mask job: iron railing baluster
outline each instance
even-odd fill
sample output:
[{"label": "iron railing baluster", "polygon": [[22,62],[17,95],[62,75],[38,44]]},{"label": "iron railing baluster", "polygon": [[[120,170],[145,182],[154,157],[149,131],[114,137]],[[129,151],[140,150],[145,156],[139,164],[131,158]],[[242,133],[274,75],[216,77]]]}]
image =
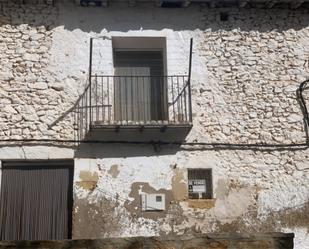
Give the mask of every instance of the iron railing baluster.
[{"label": "iron railing baluster", "polygon": [[[183,122],[183,91],[179,93],[180,97],[180,102],[179,104],[180,108],[179,115],[178,119],[180,119],[177,121]],[[181,82],[179,82],[179,77],[177,77],[177,84],[179,89],[180,87]]]},{"label": "iron railing baluster", "polygon": [[[161,123],[177,125],[186,125],[192,122],[190,79],[187,75],[171,76],[150,76],[146,75],[136,76],[114,76],[94,75],[84,93],[80,97],[75,107],[75,122],[77,126],[76,133],[79,139],[84,139],[92,125],[100,124],[101,125],[115,124],[128,125],[134,124],[155,125],[161,125]],[[148,121],[155,121],[156,123],[150,122]]]},{"label": "iron railing baluster", "polygon": [[130,115],[129,115],[133,122],[134,118],[134,109],[133,100],[134,102],[133,98],[133,94],[134,82],[134,77],[131,77],[130,80],[131,96],[129,97],[131,97],[129,109],[132,109],[129,111],[131,111]]},{"label": "iron railing baluster", "polygon": [[[184,111],[185,113],[184,112],[185,118],[185,122],[189,121],[188,120],[187,113],[187,89],[185,89],[183,93],[184,93],[184,105],[185,109]],[[183,88],[185,88],[186,83],[185,78],[186,77],[182,77],[183,83]]]},{"label": "iron railing baluster", "polygon": [[125,94],[124,92],[125,96],[125,123],[128,124],[128,100],[127,102],[128,98],[127,83],[127,79],[129,78],[125,77],[124,76],[125,82]]},{"label": "iron railing baluster", "polygon": [[101,107],[102,111],[101,109],[102,119],[103,123],[106,123],[104,122],[105,120],[105,109],[104,105],[105,101],[104,103],[105,98],[104,93],[104,77],[101,77],[101,87],[100,85],[101,89],[101,105],[102,105]]},{"label": "iron railing baluster", "polygon": [[[83,139],[84,135],[83,137],[84,129],[84,125],[83,127],[84,122],[84,118],[83,114],[84,116],[83,111],[85,110],[81,109],[80,118],[80,135]],[[82,101],[81,105],[83,106],[84,99],[82,97]]]},{"label": "iron railing baluster", "polygon": [[[84,127],[83,136],[87,135],[86,134],[86,130],[88,125],[88,117],[87,113],[88,111],[87,107],[84,111],[83,115],[85,115],[85,123]],[[88,94],[86,94],[84,98],[84,103],[88,103]]]},{"label": "iron railing baluster", "polygon": [[180,106],[179,99],[181,95],[180,92],[179,81],[177,76],[176,84],[177,90],[178,99],[177,102],[177,111],[178,109],[177,116],[177,122],[179,122],[180,108]]},{"label": "iron railing baluster", "polygon": [[99,120],[100,116],[99,118],[99,111],[98,102],[99,104],[98,99],[98,83],[97,76],[95,76],[95,102],[94,100],[95,104],[95,111],[96,115],[94,119],[95,120]]},{"label": "iron railing baluster", "polygon": [[110,100],[109,94],[110,90],[109,81],[109,77],[107,77],[107,102],[108,108],[107,106],[108,110],[108,123],[110,123],[111,119],[111,115]]},{"label": "iron railing baluster", "polygon": [[163,85],[163,81],[162,77],[157,77],[159,78],[159,82],[160,88],[159,86],[160,92],[159,96],[160,98],[160,119],[163,123],[164,115],[164,108],[163,104],[164,100]]},{"label": "iron railing baluster", "polygon": [[[147,120],[148,122],[147,117],[149,114],[149,112],[147,116],[147,109],[149,108],[150,110],[150,107],[148,107],[146,110],[146,106],[147,102],[145,100],[145,94],[146,96],[145,89],[145,77],[142,77],[143,82],[142,83],[142,88],[143,86],[142,92],[143,96],[144,94],[143,101],[141,104],[145,107],[143,107],[144,113],[144,124],[146,124]],[[149,99],[148,102],[150,103]],[[150,98],[150,95],[149,96]]]},{"label": "iron railing baluster", "polygon": [[[118,120],[123,120],[123,104],[124,106],[122,96],[123,95],[122,90],[122,79],[121,77],[117,77],[115,78],[119,81],[117,82],[118,84],[119,96],[119,100],[114,99],[116,100],[113,101],[118,101],[118,105],[119,111],[118,115],[120,119]],[[116,95],[116,90],[115,93]]]},{"label": "iron railing baluster", "polygon": [[173,118],[174,124],[176,122],[176,118],[175,105],[173,102],[175,97],[174,94],[174,88],[173,79],[171,76],[171,82],[172,96],[172,100],[171,104],[172,102],[173,114]]},{"label": "iron railing baluster", "polygon": [[190,48],[189,61],[189,65],[188,82],[188,97],[189,99],[188,98],[189,109],[188,107],[189,111],[189,122],[192,123],[192,108],[191,91],[191,79],[192,65],[192,61],[193,45],[193,38],[191,38],[190,41]]}]

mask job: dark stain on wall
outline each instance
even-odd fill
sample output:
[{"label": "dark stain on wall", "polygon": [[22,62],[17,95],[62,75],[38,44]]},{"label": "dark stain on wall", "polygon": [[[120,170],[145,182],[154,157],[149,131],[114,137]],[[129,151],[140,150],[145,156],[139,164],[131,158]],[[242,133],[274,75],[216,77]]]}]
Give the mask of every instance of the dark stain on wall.
[{"label": "dark stain on wall", "polygon": [[[115,208],[119,205],[117,199],[113,200],[102,198],[93,203],[87,199],[79,199],[75,198],[75,205],[73,223],[73,238],[98,238],[109,235],[121,233],[121,226],[120,221],[121,215],[127,215],[132,222],[136,222],[136,219],[140,217],[153,220],[159,224],[166,224],[170,226],[171,230],[167,232],[163,230],[159,232],[161,236],[176,235],[182,233],[196,235],[206,231],[213,232],[267,232],[280,231],[284,228],[300,227],[309,229],[309,202],[302,206],[282,210],[277,212],[271,211],[265,219],[260,218],[257,211],[258,189],[252,192],[253,201],[249,207],[247,212],[229,223],[220,222],[220,218],[212,219],[207,218],[207,211],[215,206],[215,199],[209,200],[192,200],[186,199],[185,201],[191,209],[187,210],[183,209],[180,201],[176,199],[174,190],[161,189],[157,190],[151,186],[146,182],[136,182],[131,185],[131,192],[128,196],[134,200],[128,200],[124,202],[125,212],[115,212]],[[141,202],[140,191],[145,193],[154,194],[165,194],[166,200],[166,210],[162,211],[142,211]],[[85,181],[86,185],[81,184],[82,182],[76,184],[85,189],[92,190],[95,188],[98,177],[96,173],[86,172],[81,172],[80,178]],[[222,193],[227,196],[230,190],[246,188],[236,181],[226,182],[226,188]],[[174,182],[173,188],[178,187],[177,182],[182,182],[183,172],[177,172]],[[93,180],[94,185],[87,185],[89,180]],[[180,190],[181,194],[178,197],[186,193]],[[197,223],[194,222],[193,213]],[[185,221],[189,222],[184,226]]]},{"label": "dark stain on wall", "polygon": [[113,178],[117,178],[118,174],[119,176],[120,170],[117,168],[120,167],[116,164],[113,164],[107,172],[109,173],[107,174],[110,174]]},{"label": "dark stain on wall", "polygon": [[81,171],[80,174],[80,181],[78,181],[77,180],[76,185],[86,190],[88,190],[92,191],[96,188],[99,177],[97,172]]},{"label": "dark stain on wall", "polygon": [[298,208],[295,207],[282,210],[275,212],[273,211],[269,213],[266,219],[261,220],[258,215],[256,207],[251,207],[251,211],[228,224],[223,224],[219,221],[215,221],[218,232],[229,232],[233,231],[240,232],[269,232],[280,231],[284,228],[306,228],[309,232],[309,201],[302,206]]},{"label": "dark stain on wall", "polygon": [[182,169],[176,168],[172,171],[174,171],[174,174],[172,178],[172,187],[173,197],[175,201],[183,201],[187,199],[188,197],[188,188],[186,179],[185,175],[186,173],[186,169]]},{"label": "dark stain on wall", "polygon": [[115,208],[118,206],[118,202],[102,198],[101,200],[94,203],[89,202],[87,199],[79,199],[75,198],[74,208],[73,213],[73,226],[72,237],[75,239],[85,239],[100,238],[112,235],[114,233],[120,231],[121,227],[120,221],[121,213],[115,212]]},{"label": "dark stain on wall", "polygon": [[[129,195],[130,198],[134,198],[134,200],[132,201],[126,201],[125,204],[125,208],[134,216],[142,216],[145,218],[156,220],[159,218],[163,218],[167,216],[167,211],[170,207],[173,199],[173,194],[171,190],[161,189],[157,190],[149,185],[149,183],[145,182],[136,182],[131,185],[131,191]],[[162,211],[146,211],[142,212],[141,205],[141,198],[139,192],[140,191],[150,194],[165,194],[165,199],[166,203],[165,204],[166,210]]]}]

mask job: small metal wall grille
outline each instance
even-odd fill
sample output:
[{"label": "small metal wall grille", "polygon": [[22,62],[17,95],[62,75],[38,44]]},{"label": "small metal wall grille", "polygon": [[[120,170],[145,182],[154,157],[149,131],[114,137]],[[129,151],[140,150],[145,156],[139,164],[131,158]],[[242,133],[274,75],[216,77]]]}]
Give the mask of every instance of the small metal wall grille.
[{"label": "small metal wall grille", "polygon": [[212,181],[212,170],[210,169],[188,169],[188,188],[189,198],[192,199],[209,199],[213,198]]}]

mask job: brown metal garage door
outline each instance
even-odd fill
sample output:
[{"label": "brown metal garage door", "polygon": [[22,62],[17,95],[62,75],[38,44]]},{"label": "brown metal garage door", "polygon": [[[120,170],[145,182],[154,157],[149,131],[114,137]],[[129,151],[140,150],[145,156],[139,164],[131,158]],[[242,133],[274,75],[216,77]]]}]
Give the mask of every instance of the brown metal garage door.
[{"label": "brown metal garage door", "polygon": [[72,162],[64,161],[44,161],[18,162],[3,162],[2,172],[0,202],[0,240],[40,240],[67,239],[71,237],[72,194],[73,172],[73,166]]}]

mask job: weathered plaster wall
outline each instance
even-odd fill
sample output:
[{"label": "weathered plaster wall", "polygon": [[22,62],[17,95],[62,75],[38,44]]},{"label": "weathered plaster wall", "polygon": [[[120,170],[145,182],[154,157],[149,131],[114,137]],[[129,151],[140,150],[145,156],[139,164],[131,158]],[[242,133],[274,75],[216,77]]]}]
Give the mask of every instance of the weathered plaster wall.
[{"label": "weathered plaster wall", "polygon": [[[70,114],[63,115],[72,107],[85,86],[88,69],[89,38],[100,35],[113,36],[162,36],[167,38],[167,74],[188,73],[189,38],[194,37],[193,70],[192,74],[194,126],[187,140],[201,142],[256,143],[285,144],[306,142],[303,118],[296,96],[296,88],[309,75],[309,17],[306,11],[240,9],[210,9],[194,6],[184,9],[159,9],[148,5],[129,8],[121,6],[102,9],[76,7],[70,3],[62,3],[55,6],[19,6],[1,3],[0,14],[0,49],[1,53],[0,70],[0,135],[1,139],[40,138],[73,139],[73,122]],[[55,145],[17,146],[4,144],[0,151],[0,159],[34,159],[75,158],[74,192],[75,196],[73,234],[74,238],[96,238],[104,236],[121,236],[154,235],[230,231],[296,231],[296,248],[308,248],[308,216],[309,182],[308,151],[302,147],[236,149],[232,146],[181,148],[162,146],[160,151],[155,151],[152,146],[94,145],[60,148]],[[213,168],[214,199],[205,201],[187,200],[187,168]],[[167,211],[159,213],[145,213],[140,211],[139,196],[140,192],[155,193],[165,193],[167,198]],[[107,40],[95,44],[95,70],[111,74],[113,67],[111,42]],[[220,11],[228,11],[230,17],[229,22],[220,22]]]},{"label": "weathered plaster wall", "polygon": [[[88,224],[92,214],[96,214],[93,223],[96,227],[85,236],[127,236],[131,234],[138,235],[148,234],[153,235],[209,232],[236,231],[277,231],[288,228],[292,229],[299,228],[300,232],[308,230],[308,205],[299,205],[308,201],[307,178],[306,171],[297,170],[295,165],[270,163],[267,158],[282,157],[283,162],[295,154],[295,152],[282,152],[278,154],[270,152],[234,151],[216,152],[210,151],[202,152],[183,151],[175,153],[162,149],[162,153],[156,153],[150,148],[136,147],[135,149],[146,156],[125,157],[121,158],[114,154],[111,158],[104,158],[104,148],[92,148],[88,149],[91,157],[103,159],[75,159],[75,178],[78,184],[76,188],[76,209],[75,234],[78,238],[84,232],[81,228]],[[213,168],[214,199],[205,201],[188,200],[186,187],[187,183],[186,168]],[[156,214],[142,212],[140,208],[140,200],[138,194],[142,192],[151,193],[165,193],[167,197],[167,211]],[[106,212],[98,213],[106,199],[110,200],[109,204],[117,207],[112,216],[106,216]],[[118,227],[113,230],[96,229],[102,225],[108,223],[111,219],[119,219]],[[80,185],[85,171],[90,172],[93,184],[89,187]],[[79,209],[85,209],[85,199],[93,205],[87,215]],[[114,150],[122,150],[126,147],[108,148]],[[255,158],[256,165],[253,160],[249,161],[244,158]],[[138,227],[132,227],[134,223]],[[116,170],[117,174],[112,173]],[[119,152],[119,156],[123,153]]]}]

